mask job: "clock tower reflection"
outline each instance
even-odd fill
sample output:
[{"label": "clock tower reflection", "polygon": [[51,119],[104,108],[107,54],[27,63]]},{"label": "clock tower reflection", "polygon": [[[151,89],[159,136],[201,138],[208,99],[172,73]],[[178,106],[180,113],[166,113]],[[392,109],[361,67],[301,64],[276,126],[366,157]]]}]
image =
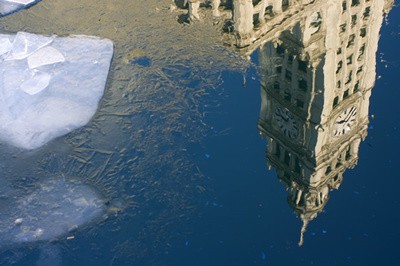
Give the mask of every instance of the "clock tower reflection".
[{"label": "clock tower reflection", "polygon": [[330,191],[339,187],[343,179],[343,173],[357,164],[360,143],[367,136],[369,101],[375,80],[376,55],[380,29],[384,15],[389,10],[394,1],[376,0],[352,0],[348,1],[328,1],[324,4],[316,4],[311,13],[306,11],[291,23],[291,27],[279,33],[277,38],[266,42],[259,50],[260,63],[262,72],[261,87],[261,97],[262,101],[258,126],[261,134],[268,138],[267,157],[268,165],[276,170],[278,177],[288,190],[288,203],[303,223],[299,244],[303,245],[303,236],[309,222],[317,217],[327,203]]}]

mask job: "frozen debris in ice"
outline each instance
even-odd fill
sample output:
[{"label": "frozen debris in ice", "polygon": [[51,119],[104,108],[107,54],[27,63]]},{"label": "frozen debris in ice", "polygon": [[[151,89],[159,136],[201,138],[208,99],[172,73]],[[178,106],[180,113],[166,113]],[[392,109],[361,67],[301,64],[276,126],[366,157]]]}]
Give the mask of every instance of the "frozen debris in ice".
[{"label": "frozen debris in ice", "polygon": [[29,68],[31,69],[39,67],[43,65],[53,64],[61,62],[64,62],[65,60],[64,56],[56,49],[52,47],[48,46],[45,47],[41,49],[40,49],[28,57],[27,61],[28,61]]},{"label": "frozen debris in ice", "polygon": [[66,134],[88,123],[96,111],[98,103],[103,94],[111,60],[113,55],[113,43],[109,40],[89,36],[57,37],[48,37],[22,32],[15,35],[0,35],[0,40],[6,40],[0,46],[0,51],[4,52],[0,57],[0,79],[3,83],[0,87],[0,141],[7,142],[15,146],[26,149],[35,149],[55,138]]},{"label": "frozen debris in ice", "polygon": [[0,0],[0,17],[5,16],[18,11],[22,9],[26,8],[35,4],[38,2],[42,1],[40,0]]},{"label": "frozen debris in ice", "polygon": [[45,231],[41,228],[38,228],[34,231],[33,236],[34,238],[38,238],[42,236],[44,232]]},{"label": "frozen debris in ice", "polygon": [[23,223],[23,219],[21,218],[17,218],[14,222],[15,225],[21,225]]}]

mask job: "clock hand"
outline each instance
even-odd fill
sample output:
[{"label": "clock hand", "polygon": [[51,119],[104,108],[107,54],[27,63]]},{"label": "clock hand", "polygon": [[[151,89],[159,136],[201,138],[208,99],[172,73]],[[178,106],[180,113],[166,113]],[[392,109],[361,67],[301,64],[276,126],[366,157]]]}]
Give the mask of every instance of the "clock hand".
[{"label": "clock hand", "polygon": [[346,116],[345,120],[347,121],[355,114],[356,110],[355,108],[354,110],[354,106],[350,111],[348,115]]},{"label": "clock hand", "polygon": [[350,112],[350,113],[346,115],[346,117],[342,120],[337,122],[338,124],[342,124],[348,122],[352,116],[353,112]]},{"label": "clock hand", "polygon": [[343,120],[348,121],[352,115],[352,112],[351,112],[346,116],[347,117]]}]

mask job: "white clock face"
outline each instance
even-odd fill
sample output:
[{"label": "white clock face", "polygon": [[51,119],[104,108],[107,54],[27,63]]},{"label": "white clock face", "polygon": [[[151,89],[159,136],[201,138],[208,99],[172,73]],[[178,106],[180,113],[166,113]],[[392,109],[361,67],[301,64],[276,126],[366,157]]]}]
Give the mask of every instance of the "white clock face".
[{"label": "white clock face", "polygon": [[289,111],[288,109],[284,108],[277,108],[275,111],[275,118],[280,129],[284,134],[286,136],[292,139],[294,139],[298,137],[299,129],[298,131],[298,126],[293,116]]},{"label": "white clock face", "polygon": [[357,111],[357,107],[353,106],[348,108],[338,116],[335,122],[333,131],[333,135],[336,136],[340,136],[345,134],[351,130],[353,125],[356,121]]}]

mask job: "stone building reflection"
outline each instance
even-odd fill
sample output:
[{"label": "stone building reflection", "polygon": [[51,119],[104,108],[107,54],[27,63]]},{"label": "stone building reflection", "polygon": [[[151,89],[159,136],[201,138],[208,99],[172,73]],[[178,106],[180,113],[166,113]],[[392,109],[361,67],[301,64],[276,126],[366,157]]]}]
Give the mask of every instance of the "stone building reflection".
[{"label": "stone building reflection", "polygon": [[[323,4],[317,1],[313,7],[296,15],[296,20],[291,20],[287,29],[279,32],[278,37],[267,40],[259,50],[262,73],[261,88],[262,101],[258,126],[261,133],[268,138],[267,159],[269,167],[275,168],[278,177],[288,189],[288,203],[303,223],[299,245],[303,244],[303,235],[309,222],[321,212],[329,199],[329,192],[339,187],[343,179],[343,173],[357,164],[360,143],[367,136],[369,101],[375,80],[376,51],[384,13],[390,9],[394,1],[376,0],[350,0],[346,1],[331,1]],[[287,1],[311,3],[315,1]]]},{"label": "stone building reflection", "polygon": [[262,101],[258,126],[260,133],[268,138],[267,155],[268,166],[276,169],[278,177],[288,189],[288,203],[303,223],[299,245],[303,244],[303,235],[309,222],[321,212],[327,203],[330,191],[339,187],[343,179],[343,173],[357,164],[360,142],[366,138],[369,121],[369,101],[375,81],[376,54],[380,30],[384,15],[388,13],[393,5],[394,0],[233,0],[217,1],[189,0],[189,9],[196,13],[200,2],[211,2],[214,17],[218,16],[231,26],[224,34],[224,43],[237,47],[241,54],[248,56],[258,49],[262,74],[261,83],[261,97]]}]

